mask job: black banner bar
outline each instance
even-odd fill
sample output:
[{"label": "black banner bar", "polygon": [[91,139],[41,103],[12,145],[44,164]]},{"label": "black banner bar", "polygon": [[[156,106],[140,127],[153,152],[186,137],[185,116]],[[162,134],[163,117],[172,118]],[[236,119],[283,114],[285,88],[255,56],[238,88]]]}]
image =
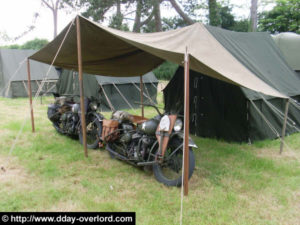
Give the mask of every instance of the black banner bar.
[{"label": "black banner bar", "polygon": [[40,223],[53,223],[76,224],[89,224],[94,223],[111,225],[115,224],[130,225],[136,225],[136,216],[135,212],[0,212],[0,224],[17,224]]}]

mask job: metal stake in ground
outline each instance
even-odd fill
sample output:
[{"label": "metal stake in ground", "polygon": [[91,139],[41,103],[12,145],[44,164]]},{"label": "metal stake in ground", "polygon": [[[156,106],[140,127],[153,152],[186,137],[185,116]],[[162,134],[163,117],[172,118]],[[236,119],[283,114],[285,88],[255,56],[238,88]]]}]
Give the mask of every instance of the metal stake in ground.
[{"label": "metal stake in ground", "polygon": [[281,154],[283,150],[284,140],[285,135],[286,131],[286,126],[288,114],[289,103],[289,99],[286,100],[285,109],[285,114],[283,124],[281,139],[280,150],[280,154]]},{"label": "metal stake in ground", "polygon": [[83,77],[82,70],[82,61],[81,46],[81,42],[80,23],[78,15],[76,19],[77,37],[77,45],[78,63],[78,73],[80,93],[80,98],[81,116],[81,126],[83,137],[83,143],[85,156],[88,157],[87,147],[86,132],[86,125],[85,114],[84,99],[83,80],[82,75]]},{"label": "metal stake in ground", "polygon": [[190,86],[189,77],[189,56],[186,47],[186,50],[184,60],[184,95],[185,99],[184,104],[184,195],[187,196],[188,194],[188,188],[189,170],[189,148],[188,144],[189,140],[189,84]]},{"label": "metal stake in ground", "polygon": [[27,60],[27,65],[28,81],[28,92],[29,100],[30,108],[31,118],[32,132],[35,132],[34,115],[33,111],[32,96],[31,79],[30,66],[30,62],[28,58]]}]

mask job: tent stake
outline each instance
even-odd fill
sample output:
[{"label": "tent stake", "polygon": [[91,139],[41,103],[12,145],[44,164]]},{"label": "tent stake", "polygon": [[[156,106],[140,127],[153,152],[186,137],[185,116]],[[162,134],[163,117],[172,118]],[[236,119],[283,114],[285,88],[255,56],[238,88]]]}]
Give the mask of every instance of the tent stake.
[{"label": "tent stake", "polygon": [[85,157],[88,157],[87,147],[86,132],[86,123],[85,116],[84,97],[83,83],[82,72],[82,63],[81,44],[81,40],[80,25],[79,16],[76,17],[77,36],[77,43],[78,61],[78,71],[79,77],[78,75],[79,81],[80,95],[80,99],[81,117],[81,125],[83,137],[83,141],[84,151]]},{"label": "tent stake", "polygon": [[143,97],[143,79],[141,75],[140,77],[140,91],[141,105],[141,112],[143,119],[144,117],[144,112]]},{"label": "tent stake", "polygon": [[286,131],[286,127],[288,114],[289,103],[289,99],[286,100],[285,108],[285,112],[283,124],[281,139],[280,150],[280,154],[281,154],[283,150],[284,140],[285,135]]},{"label": "tent stake", "polygon": [[189,88],[190,84],[189,80],[189,56],[186,47],[186,50],[184,58],[184,95],[185,99],[184,104],[184,195],[187,196],[188,194],[188,189],[189,171],[189,149],[188,145],[189,139]]},{"label": "tent stake", "polygon": [[28,90],[29,102],[30,106],[31,120],[32,130],[33,134],[35,131],[34,116],[33,107],[32,100],[32,96],[31,79],[30,66],[30,62],[28,58],[27,60],[27,65],[28,81]]}]

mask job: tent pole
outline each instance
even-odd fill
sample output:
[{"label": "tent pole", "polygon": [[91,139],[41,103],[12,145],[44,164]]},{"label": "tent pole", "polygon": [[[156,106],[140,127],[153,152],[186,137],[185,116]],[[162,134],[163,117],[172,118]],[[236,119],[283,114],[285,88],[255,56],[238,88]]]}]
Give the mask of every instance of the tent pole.
[{"label": "tent pole", "polygon": [[140,91],[141,105],[141,112],[143,119],[144,117],[144,112],[143,97],[143,79],[141,75],[140,77]]},{"label": "tent pole", "polygon": [[285,112],[283,124],[281,139],[280,150],[280,154],[281,154],[283,150],[284,140],[285,135],[286,131],[286,127],[288,114],[289,103],[289,99],[287,99],[285,103],[286,103],[285,106]]},{"label": "tent pole", "polygon": [[190,84],[189,79],[189,56],[186,47],[186,50],[184,58],[184,99],[185,97],[184,106],[184,169],[184,195],[187,196],[188,194],[188,188],[189,168],[189,149],[188,145],[189,139],[189,88]]},{"label": "tent pole", "polygon": [[86,132],[86,125],[85,114],[84,99],[83,80],[82,75],[83,77],[82,70],[82,59],[81,44],[81,40],[80,25],[79,16],[77,16],[76,19],[77,37],[77,43],[78,61],[78,71],[79,77],[78,75],[79,81],[80,95],[80,99],[81,117],[81,125],[83,137],[83,141],[84,151],[85,157],[88,157],[87,147]]},{"label": "tent pole", "polygon": [[35,131],[34,116],[33,107],[32,100],[32,96],[31,79],[30,66],[30,62],[28,58],[27,60],[27,65],[28,81],[28,90],[29,102],[30,106],[31,120],[32,132],[34,133]]}]

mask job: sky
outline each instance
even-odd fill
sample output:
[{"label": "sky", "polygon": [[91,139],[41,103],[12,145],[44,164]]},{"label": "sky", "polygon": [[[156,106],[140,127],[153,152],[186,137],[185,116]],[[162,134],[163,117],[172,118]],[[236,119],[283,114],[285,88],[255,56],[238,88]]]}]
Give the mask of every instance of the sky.
[{"label": "sky", "polygon": [[[10,37],[16,37],[18,36],[28,29],[28,26],[33,25],[34,15],[37,11],[40,15],[37,19],[35,23],[35,29],[16,41],[12,42],[7,42],[0,39],[0,45],[21,44],[29,40],[36,38],[44,38],[48,40],[53,40],[53,20],[52,13],[49,9],[42,6],[41,4],[41,0],[0,0],[0,38],[2,34],[6,34]],[[249,9],[251,0],[231,0],[229,1],[231,4],[242,5],[239,8],[235,7],[232,12],[237,16],[247,18],[249,15]],[[61,10],[58,15],[58,33],[77,15],[77,11],[72,11],[67,13]],[[174,15],[176,13],[174,11],[167,9],[162,9],[162,16]]]}]

